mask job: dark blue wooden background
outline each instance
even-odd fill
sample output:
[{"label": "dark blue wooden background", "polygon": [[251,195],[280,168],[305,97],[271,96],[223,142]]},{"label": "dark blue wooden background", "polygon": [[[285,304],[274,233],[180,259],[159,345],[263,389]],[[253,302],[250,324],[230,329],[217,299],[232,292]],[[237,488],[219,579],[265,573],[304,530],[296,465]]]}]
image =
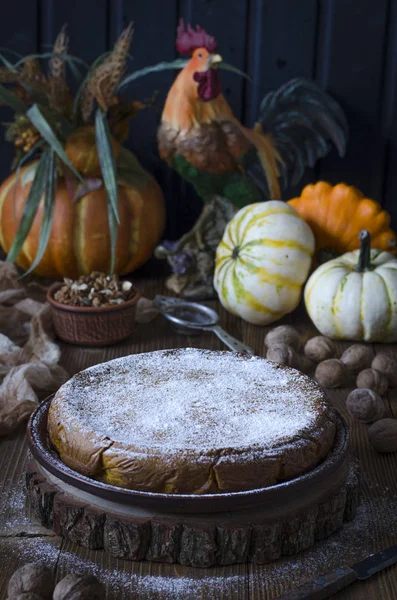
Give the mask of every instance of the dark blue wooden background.
[{"label": "dark blue wooden background", "polygon": [[[304,183],[320,178],[335,182],[342,180],[358,186],[365,194],[378,200],[392,213],[394,226],[397,227],[397,0],[3,0],[3,15],[0,21],[0,45],[24,54],[48,50],[61,26],[67,22],[70,39],[70,52],[90,61],[111,46],[122,29],[132,19],[135,24],[130,70],[177,57],[175,42],[175,28],[179,17],[201,25],[217,38],[220,52],[226,60],[248,73],[254,82],[250,83],[233,74],[222,73],[224,92],[236,115],[246,124],[253,125],[262,96],[294,76],[310,77],[339,101],[347,114],[351,129],[351,139],[346,157],[341,161],[334,151],[313,170],[307,172]],[[189,188],[158,159],[156,133],[165,96],[175,75],[168,72],[152,75],[138,81],[129,91],[131,98],[146,99],[156,90],[160,93],[156,106],[133,121],[129,145],[149,169],[156,175],[166,194],[168,214],[167,236],[171,239],[178,236],[191,225],[200,210],[200,203]],[[0,145],[0,177],[6,177],[12,150],[1,140]],[[7,121],[7,112],[2,108],[1,115],[3,121]],[[287,198],[297,190],[290,190]]]}]

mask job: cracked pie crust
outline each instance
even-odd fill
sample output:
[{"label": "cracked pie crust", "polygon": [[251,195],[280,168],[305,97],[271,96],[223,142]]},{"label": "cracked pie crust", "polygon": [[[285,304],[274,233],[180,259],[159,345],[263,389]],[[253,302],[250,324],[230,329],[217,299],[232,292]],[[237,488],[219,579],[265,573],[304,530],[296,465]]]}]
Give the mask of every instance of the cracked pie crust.
[{"label": "cracked pie crust", "polygon": [[295,370],[258,357],[248,357],[229,352],[217,352],[199,349],[175,349],[127,356],[91,367],[77,374],[59,389],[50,406],[48,423],[49,435],[63,462],[76,471],[106,483],[135,490],[174,494],[228,493],[265,487],[297,477],[311,470],[327,456],[333,444],[335,433],[333,411],[322,389],[308,377]]}]

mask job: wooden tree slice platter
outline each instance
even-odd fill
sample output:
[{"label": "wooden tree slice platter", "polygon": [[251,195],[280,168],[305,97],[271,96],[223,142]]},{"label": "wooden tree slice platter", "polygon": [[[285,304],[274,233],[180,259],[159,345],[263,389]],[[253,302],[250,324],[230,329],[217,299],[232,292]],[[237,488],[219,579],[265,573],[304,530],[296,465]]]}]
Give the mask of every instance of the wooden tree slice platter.
[{"label": "wooden tree slice platter", "polygon": [[265,504],[252,508],[226,512],[183,514],[151,511],[135,506],[109,501],[71,486],[47,471],[31,456],[28,462],[26,476],[27,491],[36,515],[41,524],[62,536],[91,549],[104,549],[116,557],[133,560],[147,560],[203,567],[248,562],[267,563],[286,555],[292,555],[304,550],[338,530],[344,522],[354,518],[359,498],[359,465],[350,455],[345,460],[346,474],[326,490],[308,489],[307,493],[271,510]]}]

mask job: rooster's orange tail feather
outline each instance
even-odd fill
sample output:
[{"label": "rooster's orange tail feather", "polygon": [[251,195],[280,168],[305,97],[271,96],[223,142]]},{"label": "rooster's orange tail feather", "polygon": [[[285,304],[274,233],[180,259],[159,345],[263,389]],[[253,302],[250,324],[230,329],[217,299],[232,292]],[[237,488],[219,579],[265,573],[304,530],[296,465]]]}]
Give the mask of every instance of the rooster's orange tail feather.
[{"label": "rooster's orange tail feather", "polygon": [[271,199],[281,199],[281,192],[278,178],[280,174],[278,164],[283,162],[273,143],[270,136],[264,134],[259,123],[256,123],[253,129],[242,127],[244,133],[249,140],[253,143],[257,150],[260,162],[265,173]]}]

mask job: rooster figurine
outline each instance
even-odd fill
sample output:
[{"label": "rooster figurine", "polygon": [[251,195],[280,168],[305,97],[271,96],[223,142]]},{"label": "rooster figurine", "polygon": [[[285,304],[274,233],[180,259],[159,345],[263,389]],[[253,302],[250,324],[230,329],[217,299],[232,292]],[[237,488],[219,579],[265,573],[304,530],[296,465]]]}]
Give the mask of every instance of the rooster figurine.
[{"label": "rooster figurine", "polygon": [[167,96],[158,133],[159,155],[186,180],[191,183],[206,205],[194,227],[177,242],[164,242],[156,251],[157,256],[167,258],[172,266],[174,274],[167,283],[170,288],[186,297],[198,299],[213,295],[212,284],[215,251],[227,222],[239,208],[250,203],[281,198],[281,189],[299,182],[306,166],[312,166],[328,153],[332,141],[340,156],[344,156],[348,134],[348,129],[345,115],[338,104],[312,82],[299,78],[291,80],[276,91],[269,92],[261,103],[258,121],[252,129],[243,126],[234,115],[222,92],[220,73],[223,58],[216,53],[217,45],[215,39],[198,26],[194,29],[180,20],[177,30],[176,48],[179,52],[192,57],[178,75]]}]

